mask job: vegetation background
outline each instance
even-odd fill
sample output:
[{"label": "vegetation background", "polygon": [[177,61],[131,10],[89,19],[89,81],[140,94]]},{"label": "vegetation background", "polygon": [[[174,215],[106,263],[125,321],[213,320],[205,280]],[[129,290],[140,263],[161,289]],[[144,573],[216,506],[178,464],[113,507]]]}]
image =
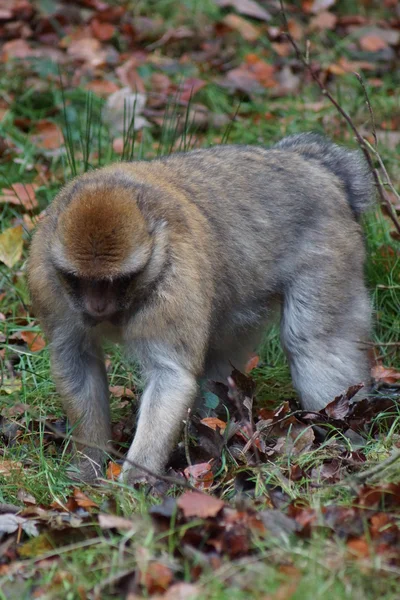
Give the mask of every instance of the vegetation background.
[{"label": "vegetation background", "polygon": [[[366,273],[375,309],[375,327],[371,353],[376,390],[357,410],[349,407],[350,390],[317,416],[299,411],[276,328],[272,327],[259,354],[249,362],[247,378],[236,374],[228,389],[210,385],[203,392],[210,416],[200,421],[196,414],[189,419],[169,472],[179,483],[164,480],[152,488],[128,489],[116,482],[120,464],[112,455],[103,484],[95,488],[73,484],[66,476],[70,453],[62,410],[50,376],[47,346],[29,306],[24,263],[33,227],[64,182],[75,175],[113,161],[155,157],[161,154],[220,143],[271,144],[288,134],[312,130],[322,132],[339,142],[355,148],[354,133],[314,80],[313,74],[347,112],[360,133],[373,147],[372,157],[395,215],[400,212],[399,186],[400,180],[400,3],[396,0],[305,0],[285,3],[286,23],[277,0],[143,0],[111,1],[0,0],[0,364],[0,598],[163,598],[296,600],[328,597],[334,599],[398,598],[400,567],[400,409],[400,237],[397,219],[378,206],[364,219],[369,256]],[[115,447],[124,452],[130,439],[141,386],[139,376],[115,347],[107,353]],[[301,50],[303,60],[296,54],[291,41]]]}]

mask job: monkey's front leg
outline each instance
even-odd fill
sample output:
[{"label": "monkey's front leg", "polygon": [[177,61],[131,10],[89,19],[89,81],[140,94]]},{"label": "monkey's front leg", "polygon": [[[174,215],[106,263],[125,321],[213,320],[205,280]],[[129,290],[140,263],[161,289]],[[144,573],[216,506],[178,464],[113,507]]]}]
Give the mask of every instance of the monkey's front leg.
[{"label": "monkey's front leg", "polygon": [[[127,458],[147,468],[153,473],[160,474],[164,469],[171,452],[181,430],[183,421],[187,418],[187,412],[194,402],[197,388],[196,377],[178,362],[166,358],[147,369],[147,385],[143,393],[135,438],[127,454]],[[132,484],[144,473],[126,461],[123,467],[122,478],[124,482]]]},{"label": "monkey's front leg", "polygon": [[[62,397],[64,409],[72,429],[72,435],[77,438],[104,448],[111,438],[111,425],[107,377],[101,349],[97,342],[75,331],[70,331],[68,337],[62,336],[54,337],[51,344],[51,357],[52,369],[58,391]],[[83,443],[75,444],[77,452],[74,462],[78,472],[71,470],[71,476],[88,482],[93,482],[101,475],[105,454],[100,448],[86,447]]]}]

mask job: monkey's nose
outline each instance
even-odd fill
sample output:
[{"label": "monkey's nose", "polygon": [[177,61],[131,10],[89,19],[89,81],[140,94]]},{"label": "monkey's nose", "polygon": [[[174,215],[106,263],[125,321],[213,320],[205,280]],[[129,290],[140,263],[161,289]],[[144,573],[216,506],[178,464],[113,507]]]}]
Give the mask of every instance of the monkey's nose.
[{"label": "monkey's nose", "polygon": [[97,296],[95,297],[91,297],[87,299],[86,306],[88,313],[92,316],[98,319],[105,318],[111,315],[115,312],[114,306],[112,302],[110,302],[108,298],[104,296]]}]

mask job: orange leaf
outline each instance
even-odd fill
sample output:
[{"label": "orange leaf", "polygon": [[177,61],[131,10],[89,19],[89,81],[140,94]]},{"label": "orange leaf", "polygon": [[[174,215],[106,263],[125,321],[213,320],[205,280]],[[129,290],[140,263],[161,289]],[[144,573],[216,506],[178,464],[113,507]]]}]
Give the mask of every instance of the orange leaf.
[{"label": "orange leaf", "polygon": [[374,34],[368,34],[360,38],[359,43],[362,50],[369,52],[377,52],[386,48],[388,45],[385,40],[378,36]]},{"label": "orange leaf", "polygon": [[145,586],[148,592],[151,594],[161,593],[167,590],[173,578],[173,574],[170,568],[159,562],[152,562],[147,567],[146,571],[141,573],[141,584]]},{"label": "orange leaf", "polygon": [[191,516],[202,518],[214,517],[221,511],[224,506],[224,502],[217,498],[197,492],[187,491],[178,499],[177,503],[178,507],[182,510],[185,517],[193,517]]},{"label": "orange leaf", "polygon": [[96,79],[88,83],[85,88],[93,92],[99,96],[104,97],[116,92],[119,88],[114,82],[107,80]]},{"label": "orange leaf", "polygon": [[49,121],[43,120],[38,122],[35,128],[35,132],[31,139],[36,146],[48,150],[55,150],[59,148],[63,145],[63,136],[62,132],[56,123]]},{"label": "orange leaf", "polygon": [[400,372],[395,370],[394,368],[383,366],[380,362],[372,368],[371,372],[372,376],[376,381],[380,381],[389,384],[393,384],[400,380]]},{"label": "orange leaf", "polygon": [[366,538],[360,538],[356,539],[353,539],[348,542],[347,546],[351,553],[355,555],[360,558],[364,558],[368,557],[370,553],[370,549],[369,545],[365,539]]},{"label": "orange leaf", "polygon": [[38,186],[30,183],[25,184],[21,183],[14,183],[11,188],[7,188],[2,190],[0,198],[0,202],[7,203],[19,206],[23,206],[26,210],[31,210],[37,207],[38,203],[35,196],[35,191]]},{"label": "orange leaf", "polygon": [[119,464],[112,462],[114,461],[109,461],[106,475],[107,479],[115,481],[116,480],[117,480],[122,470],[122,466]]},{"label": "orange leaf", "polygon": [[21,337],[27,344],[29,348],[32,352],[37,352],[42,350],[46,346],[46,342],[42,336],[36,332],[30,331],[21,331],[20,333]]},{"label": "orange leaf", "polygon": [[74,488],[73,495],[74,499],[79,507],[84,508],[94,507],[98,507],[98,504],[96,503],[87,496],[77,488]]},{"label": "orange leaf", "polygon": [[136,396],[135,395],[132,390],[128,388],[125,386],[118,385],[116,386],[109,386],[109,390],[112,395],[117,398],[121,398],[125,397],[129,398],[133,398]]},{"label": "orange leaf", "polygon": [[231,29],[238,31],[243,38],[244,39],[251,42],[257,40],[259,36],[259,30],[252,24],[241,16],[231,13],[224,17],[222,22],[226,25]]},{"label": "orange leaf", "polygon": [[257,367],[260,361],[260,359],[258,355],[254,354],[247,362],[245,366],[245,373],[247,374]]},{"label": "orange leaf", "polygon": [[187,479],[193,479],[193,485],[198,489],[207,489],[212,485],[213,481],[213,474],[211,470],[211,465],[207,462],[205,463],[201,463],[189,466],[184,469],[184,474]]},{"label": "orange leaf", "polygon": [[113,36],[115,32],[115,27],[110,23],[104,22],[94,19],[91,24],[92,29],[94,36],[98,39],[102,41],[110,40]]},{"label": "orange leaf", "polygon": [[218,418],[214,417],[206,417],[201,420],[201,423],[214,430],[216,432],[218,427],[221,431],[221,433],[224,433],[226,427],[226,423]]}]

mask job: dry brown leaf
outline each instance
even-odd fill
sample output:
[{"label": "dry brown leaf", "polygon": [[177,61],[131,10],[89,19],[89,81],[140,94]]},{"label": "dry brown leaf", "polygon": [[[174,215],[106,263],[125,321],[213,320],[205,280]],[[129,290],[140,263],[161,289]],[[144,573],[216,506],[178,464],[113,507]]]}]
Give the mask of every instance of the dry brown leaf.
[{"label": "dry brown leaf", "polygon": [[379,36],[375,34],[367,34],[359,39],[359,43],[362,50],[369,52],[377,52],[384,49],[388,47],[387,42]]},{"label": "dry brown leaf", "polygon": [[224,433],[226,427],[226,423],[218,418],[214,417],[204,417],[200,422],[216,432],[218,428],[219,429],[221,430],[221,433]]},{"label": "dry brown leaf", "polygon": [[122,466],[119,464],[112,461],[111,460],[108,464],[107,471],[106,475],[107,479],[115,481],[116,480],[117,480],[122,470]]},{"label": "dry brown leaf", "polygon": [[118,385],[116,386],[109,386],[109,390],[112,395],[117,398],[124,398],[122,397],[134,398],[135,396],[134,392],[130,389],[125,386]]},{"label": "dry brown leaf", "polygon": [[198,492],[187,491],[178,499],[177,503],[178,507],[182,510],[185,517],[196,517],[203,518],[214,517],[221,511],[224,506],[224,502],[217,498]]},{"label": "dry brown leaf", "polygon": [[231,7],[236,9],[239,13],[253,18],[258,20],[267,21],[271,20],[271,15],[254,0],[215,0],[217,4],[221,7]]},{"label": "dry brown leaf", "polygon": [[100,41],[94,38],[83,38],[81,39],[73,40],[69,45],[66,53],[76,60],[87,63],[94,67],[98,67],[106,63],[106,52],[102,50]]},{"label": "dry brown leaf", "polygon": [[78,488],[74,488],[73,493],[73,498],[77,505],[82,508],[98,507],[98,504],[92,500],[87,496],[80,490]]},{"label": "dry brown leaf", "polygon": [[64,143],[63,139],[63,135],[61,130],[56,123],[50,122],[52,121],[43,120],[37,122],[34,133],[31,137],[32,142],[38,147],[48,150],[54,150],[60,148]]},{"label": "dry brown leaf", "polygon": [[98,19],[94,19],[91,24],[91,26],[94,36],[101,41],[107,41],[111,39],[114,35],[116,30],[115,26],[110,23],[104,22],[99,21]]},{"label": "dry brown leaf", "polygon": [[316,30],[320,31],[329,30],[333,30],[336,26],[338,20],[337,16],[333,14],[328,11],[321,12],[310,20],[310,30],[312,31]]},{"label": "dry brown leaf", "polygon": [[213,482],[213,475],[210,463],[206,462],[207,463],[200,463],[186,467],[184,470],[184,475],[196,488],[201,490],[210,488]]},{"label": "dry brown leaf", "polygon": [[3,231],[0,235],[0,261],[4,263],[7,267],[11,268],[21,259],[23,250],[23,229],[22,224],[13,228],[9,228]]},{"label": "dry brown leaf", "polygon": [[311,11],[312,13],[317,14],[330,8],[335,4],[336,0],[314,0],[311,6]]},{"label": "dry brown leaf", "polygon": [[225,16],[222,22],[230,28],[239,32],[244,39],[251,42],[257,40],[259,36],[259,29],[242,17],[238,15],[232,13]]},{"label": "dry brown leaf", "polygon": [[115,92],[120,88],[112,81],[100,79],[96,79],[86,84],[85,89],[89,90],[101,97],[106,97]]},{"label": "dry brown leaf", "polygon": [[159,593],[166,591],[172,582],[173,576],[171,569],[162,563],[158,562],[152,562],[147,565],[146,571],[140,573],[140,582],[147,590],[150,594]]},{"label": "dry brown leaf", "polygon": [[400,372],[395,370],[395,369],[390,367],[386,367],[382,364],[377,364],[372,368],[371,373],[372,377],[377,381],[382,382],[388,384],[392,384],[397,383],[400,379]]},{"label": "dry brown leaf", "polygon": [[130,531],[136,527],[136,525],[134,521],[119,516],[107,514],[98,514],[98,520],[99,524],[102,529],[114,529],[114,528],[119,530]]},{"label": "dry brown leaf", "polygon": [[35,196],[35,191],[38,185],[29,183],[25,184],[21,183],[14,183],[11,188],[4,188],[0,193],[0,203],[7,203],[22,206],[26,209],[29,210],[37,209],[38,203]]},{"label": "dry brown leaf", "polygon": [[245,373],[247,374],[257,367],[260,361],[260,357],[256,354],[254,354],[254,355],[250,357],[245,366]]},{"label": "dry brown leaf", "polygon": [[46,342],[44,339],[39,333],[27,330],[24,330],[20,332],[21,337],[27,344],[29,348],[32,352],[37,352],[42,350],[46,346]]}]

